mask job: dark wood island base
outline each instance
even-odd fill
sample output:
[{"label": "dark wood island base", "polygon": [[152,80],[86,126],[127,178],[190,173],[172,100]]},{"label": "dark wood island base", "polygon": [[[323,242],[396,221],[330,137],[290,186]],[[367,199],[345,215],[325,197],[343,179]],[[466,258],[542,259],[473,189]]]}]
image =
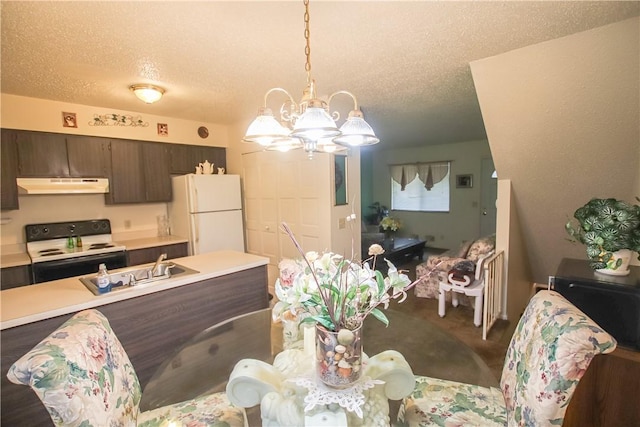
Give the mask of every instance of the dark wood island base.
[{"label": "dark wood island base", "polygon": [[[267,274],[266,265],[222,276],[97,307],[107,318],[126,351],[136,371],[143,389],[160,364],[193,336],[204,329],[229,318],[268,307]],[[6,377],[9,367],[18,359],[73,315],[72,313],[0,331],[1,333],[2,376],[1,385],[1,426],[53,425],[48,413],[32,390],[28,387],[12,384]]]}]

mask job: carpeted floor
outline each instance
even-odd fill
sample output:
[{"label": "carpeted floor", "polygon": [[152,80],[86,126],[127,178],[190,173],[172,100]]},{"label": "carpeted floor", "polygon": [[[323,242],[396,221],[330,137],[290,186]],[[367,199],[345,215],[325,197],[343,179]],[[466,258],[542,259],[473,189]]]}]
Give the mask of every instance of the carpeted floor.
[{"label": "carpeted floor", "polygon": [[[409,311],[414,315],[426,319],[457,338],[463,342],[480,356],[491,369],[498,381],[501,375],[505,354],[516,324],[505,320],[498,320],[489,333],[486,341],[482,339],[482,328],[473,325],[473,308],[468,306],[453,307],[448,303],[445,317],[440,318],[438,314],[438,299],[419,298],[414,295],[413,291],[409,291],[409,296],[403,303],[399,304],[397,308],[405,312]],[[406,271],[409,277],[414,281],[415,275],[415,267],[419,262],[416,260],[397,267]],[[424,259],[429,256],[426,252]]]}]

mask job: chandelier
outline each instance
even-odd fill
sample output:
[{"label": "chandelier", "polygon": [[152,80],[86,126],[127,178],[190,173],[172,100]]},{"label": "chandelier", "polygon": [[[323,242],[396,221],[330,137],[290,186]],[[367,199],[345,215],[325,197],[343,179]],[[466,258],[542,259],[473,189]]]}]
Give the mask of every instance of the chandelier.
[{"label": "chandelier", "polygon": [[[303,0],[305,7],[304,21],[305,25],[304,35],[306,43],[305,47],[307,83],[301,99],[297,104],[288,91],[279,87],[269,89],[264,96],[264,104],[258,111],[258,116],[249,126],[242,141],[257,143],[268,150],[286,151],[302,147],[312,159],[314,151],[333,152],[353,147],[377,144],[379,140],[371,127],[364,119],[362,112],[359,108],[356,97],[350,92],[341,90],[330,95],[326,101],[319,99],[317,95],[315,81],[311,76],[309,16],[309,0]],[[335,122],[341,118],[337,111],[329,113],[331,100],[338,95],[345,95],[352,98],[354,105],[343,125],[339,129]],[[267,107],[267,97],[276,92],[284,93],[287,98],[280,108],[280,121],[276,120],[271,109]]]}]

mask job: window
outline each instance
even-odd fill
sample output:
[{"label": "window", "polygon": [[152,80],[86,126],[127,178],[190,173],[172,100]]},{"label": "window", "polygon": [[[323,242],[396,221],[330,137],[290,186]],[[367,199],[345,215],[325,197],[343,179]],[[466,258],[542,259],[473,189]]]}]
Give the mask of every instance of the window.
[{"label": "window", "polygon": [[449,175],[450,170],[449,162],[435,162],[431,163],[405,164],[391,166],[391,208],[395,210],[442,212],[448,212],[450,204]]}]

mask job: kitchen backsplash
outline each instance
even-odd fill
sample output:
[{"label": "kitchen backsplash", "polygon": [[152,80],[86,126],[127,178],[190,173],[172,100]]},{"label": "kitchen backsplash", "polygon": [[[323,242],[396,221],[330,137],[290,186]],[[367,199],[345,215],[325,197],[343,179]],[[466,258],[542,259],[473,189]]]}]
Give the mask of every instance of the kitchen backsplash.
[{"label": "kitchen backsplash", "polygon": [[24,226],[27,224],[96,219],[110,219],[113,237],[126,235],[132,238],[156,236],[157,230],[157,215],[167,215],[167,204],[163,203],[108,206],[104,204],[104,194],[86,194],[82,195],[32,195],[19,197],[20,209],[15,211],[3,211],[1,215],[2,221],[0,228],[1,246],[13,246],[25,243]]}]

